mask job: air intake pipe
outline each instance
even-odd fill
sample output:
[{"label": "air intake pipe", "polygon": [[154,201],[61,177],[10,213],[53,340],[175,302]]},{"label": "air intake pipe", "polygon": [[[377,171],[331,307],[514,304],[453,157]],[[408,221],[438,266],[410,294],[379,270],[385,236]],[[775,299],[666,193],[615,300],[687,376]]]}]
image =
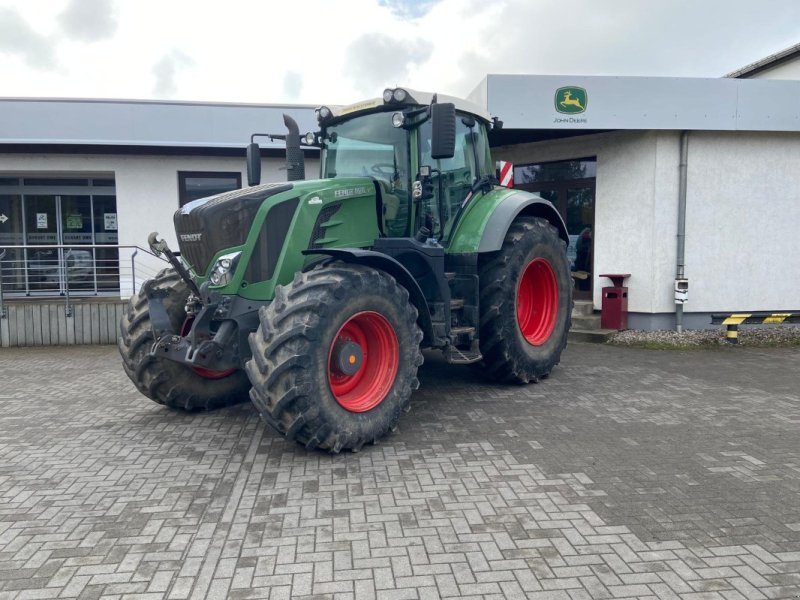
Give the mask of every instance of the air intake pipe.
[{"label": "air intake pipe", "polygon": [[287,114],[283,114],[283,119],[288,131],[285,139],[286,147],[286,157],[287,181],[305,180],[304,155],[300,145],[300,137],[298,125],[294,119]]}]

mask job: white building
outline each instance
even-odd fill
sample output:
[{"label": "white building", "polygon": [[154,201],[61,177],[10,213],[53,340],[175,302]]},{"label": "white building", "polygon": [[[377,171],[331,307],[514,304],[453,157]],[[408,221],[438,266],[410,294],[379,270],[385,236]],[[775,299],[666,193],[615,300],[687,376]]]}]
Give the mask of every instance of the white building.
[{"label": "white building", "polygon": [[[577,297],[589,299],[601,310],[602,273],[629,273],[629,325],[634,328],[674,328],[682,132],[687,141],[685,205],[685,275],[690,283],[683,324],[689,328],[708,327],[710,312],[800,309],[800,262],[797,245],[800,214],[800,44],[719,79],[488,75],[470,96],[504,121],[504,128],[491,136],[495,158],[514,161],[517,187],[539,192],[559,208],[576,243],[583,237],[581,257],[571,250],[575,268],[589,274],[578,281]],[[73,300],[78,297],[118,299],[131,293],[133,264],[140,279],[159,266],[140,250],[132,262],[133,246],[146,247],[147,234],[156,229],[175,247],[171,216],[183,201],[241,186],[244,178],[244,148],[253,132],[283,133],[282,113],[297,119],[301,132],[315,129],[313,107],[130,101],[23,99],[0,99],[0,253],[4,247],[2,282],[5,309],[51,302],[36,314],[55,322],[51,307],[60,302],[67,288]],[[282,143],[263,143],[263,180],[284,180]],[[45,324],[34,342],[21,332],[28,316],[19,317],[16,326],[0,318],[1,344],[46,343]],[[312,154],[306,164],[309,178],[317,172],[317,162]],[[81,251],[79,245],[120,245]],[[50,343],[66,343],[67,338],[53,334]],[[101,342],[115,336],[109,325]]]}]

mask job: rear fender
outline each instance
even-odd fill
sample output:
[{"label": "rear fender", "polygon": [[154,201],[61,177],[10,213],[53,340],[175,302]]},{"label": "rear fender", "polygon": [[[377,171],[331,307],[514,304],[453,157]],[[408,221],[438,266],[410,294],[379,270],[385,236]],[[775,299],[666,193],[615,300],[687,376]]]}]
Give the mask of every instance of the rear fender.
[{"label": "rear fender", "polygon": [[311,250],[305,250],[301,253],[308,255],[325,255],[344,262],[360,264],[384,271],[396,279],[399,284],[406,288],[409,293],[410,301],[416,308],[418,312],[417,322],[424,334],[423,344],[430,344],[435,338],[429,307],[425,297],[416,280],[402,264],[392,257],[375,251],[356,248],[320,248]]},{"label": "rear fender", "polygon": [[560,238],[569,244],[569,239],[566,226],[561,216],[555,207],[548,201],[536,194],[520,191],[508,196],[498,204],[489,218],[482,235],[478,249],[478,253],[500,251],[507,232],[514,220],[519,216],[529,216],[543,218],[552,224],[557,229]]}]

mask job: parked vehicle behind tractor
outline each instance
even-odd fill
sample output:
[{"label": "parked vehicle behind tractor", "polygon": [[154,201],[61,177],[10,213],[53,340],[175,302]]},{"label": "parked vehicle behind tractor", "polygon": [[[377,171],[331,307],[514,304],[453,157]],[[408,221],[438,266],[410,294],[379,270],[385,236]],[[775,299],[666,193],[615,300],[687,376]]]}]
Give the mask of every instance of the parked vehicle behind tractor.
[{"label": "parked vehicle behind tractor", "polygon": [[320,180],[305,180],[298,125],[284,115],[289,133],[269,137],[286,139],[288,182],[261,184],[259,146],[251,139],[247,160],[249,187],[191,202],[174,213],[180,257],[153,233],[148,241],[154,253],[165,254],[173,266],[142,285],[122,320],[119,346],[125,371],[141,392],[161,405],[188,410],[215,408],[251,398],[264,420],[280,433],[306,446],[330,451],[355,450],[394,429],[417,386],[423,348],[440,349],[449,363],[478,365],[493,380],[512,383],[536,382],[551,373],[565,346],[571,318],[572,286],[566,254],[567,230],[556,209],[537,195],[498,186],[486,132],[501,124],[480,108],[463,100],[399,88],[385,90],[382,97],[345,107],[320,107],[317,111],[319,131],[306,134],[301,143],[320,148]]}]

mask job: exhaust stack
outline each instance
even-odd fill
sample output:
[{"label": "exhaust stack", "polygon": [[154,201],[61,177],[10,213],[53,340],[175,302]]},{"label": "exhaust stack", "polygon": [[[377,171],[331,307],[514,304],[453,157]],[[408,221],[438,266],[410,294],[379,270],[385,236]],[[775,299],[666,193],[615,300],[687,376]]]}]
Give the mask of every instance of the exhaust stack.
[{"label": "exhaust stack", "polygon": [[285,139],[286,143],[286,157],[287,181],[305,180],[304,155],[300,147],[300,138],[298,125],[294,119],[287,114],[283,114],[283,119],[288,131]]},{"label": "exhaust stack", "polygon": [[255,141],[255,137],[265,137],[271,140],[285,140],[286,148],[286,159],[287,181],[305,180],[304,155],[300,147],[300,141],[299,128],[295,120],[287,114],[283,114],[284,123],[288,130],[288,134],[255,133],[251,135],[251,141],[247,148],[246,158],[248,186],[254,186],[260,184],[261,170],[261,158],[259,145]]}]

